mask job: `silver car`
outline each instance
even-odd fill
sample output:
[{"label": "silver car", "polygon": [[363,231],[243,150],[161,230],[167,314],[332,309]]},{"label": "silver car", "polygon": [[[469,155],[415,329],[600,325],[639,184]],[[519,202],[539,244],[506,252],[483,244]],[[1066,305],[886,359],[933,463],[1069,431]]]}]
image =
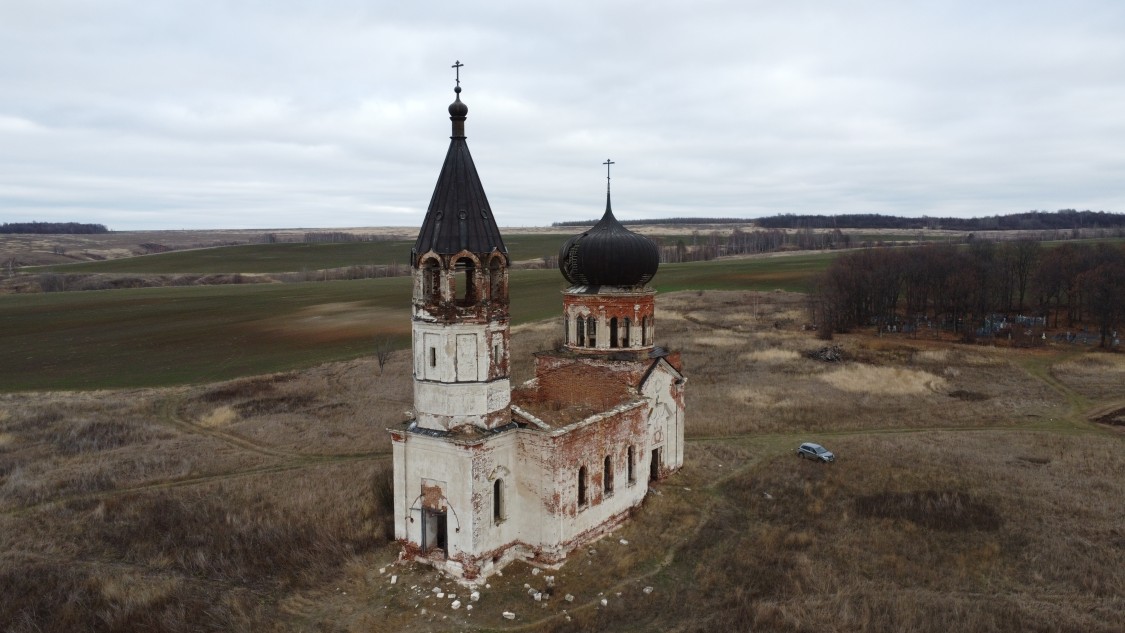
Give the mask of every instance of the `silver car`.
[{"label": "silver car", "polygon": [[797,448],[796,455],[804,459],[814,459],[823,462],[833,462],[835,459],[835,455],[820,445],[815,443],[803,443]]}]

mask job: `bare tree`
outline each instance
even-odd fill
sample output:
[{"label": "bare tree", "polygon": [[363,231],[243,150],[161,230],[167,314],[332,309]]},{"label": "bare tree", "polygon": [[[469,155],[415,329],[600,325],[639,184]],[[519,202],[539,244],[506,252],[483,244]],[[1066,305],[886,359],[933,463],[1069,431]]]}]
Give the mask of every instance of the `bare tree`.
[{"label": "bare tree", "polygon": [[374,354],[379,367],[380,376],[395,347],[394,341],[390,336],[382,335],[375,338]]}]

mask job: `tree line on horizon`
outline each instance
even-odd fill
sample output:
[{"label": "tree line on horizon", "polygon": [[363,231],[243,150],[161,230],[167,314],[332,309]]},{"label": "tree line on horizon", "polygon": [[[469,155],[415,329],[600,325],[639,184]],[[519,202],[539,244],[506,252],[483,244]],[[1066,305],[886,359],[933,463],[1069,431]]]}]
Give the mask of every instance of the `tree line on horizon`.
[{"label": "tree line on horizon", "polygon": [[[1112,341],[1114,331],[1125,326],[1125,244],[1065,243],[1048,249],[1032,239],[998,242],[976,239],[961,247],[949,244],[935,244],[906,249],[865,249],[836,257],[816,283],[810,305],[821,338],[856,327],[876,326],[881,331],[927,327],[953,330],[968,342],[980,334],[995,334],[998,323],[1034,325],[1041,327],[1093,328],[1106,348]],[[1017,328],[1016,336],[1028,328]]]},{"label": "tree line on horizon", "polygon": [[[781,214],[757,218],[688,218],[684,217],[638,220],[618,220],[624,225],[667,224],[672,225],[753,224],[766,229],[906,229],[910,230],[937,229],[968,231],[1020,230],[1120,229],[1125,229],[1125,213],[1064,209],[1053,212],[1037,211],[972,218],[933,217],[929,216],[907,217],[878,214],[803,215]],[[584,221],[563,221],[551,223],[556,227],[595,225],[596,220]]]},{"label": "tree line on horizon", "polygon": [[108,233],[109,229],[105,225],[70,222],[20,222],[10,223],[6,222],[0,225],[0,234],[97,234]]}]

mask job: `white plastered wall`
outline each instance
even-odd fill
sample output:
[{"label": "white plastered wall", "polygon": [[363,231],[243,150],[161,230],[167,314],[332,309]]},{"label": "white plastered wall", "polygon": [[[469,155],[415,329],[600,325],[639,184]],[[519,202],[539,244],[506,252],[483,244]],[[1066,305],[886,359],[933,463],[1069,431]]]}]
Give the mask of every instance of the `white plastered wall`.
[{"label": "white plastered wall", "polygon": [[484,416],[503,409],[510,404],[510,381],[506,375],[489,381],[492,366],[506,360],[508,353],[506,332],[507,324],[502,322],[447,324],[413,321],[414,406],[419,426],[444,430],[461,423],[482,424]]}]

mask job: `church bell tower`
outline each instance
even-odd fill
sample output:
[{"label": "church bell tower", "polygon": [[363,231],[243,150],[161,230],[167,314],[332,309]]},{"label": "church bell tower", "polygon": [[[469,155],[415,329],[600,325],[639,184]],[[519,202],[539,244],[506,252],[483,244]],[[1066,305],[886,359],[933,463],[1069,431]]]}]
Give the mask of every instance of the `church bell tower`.
[{"label": "church bell tower", "polygon": [[461,65],[458,61],[454,102],[448,108],[452,125],[451,142],[411,256],[413,281],[412,336],[415,415],[418,427],[439,431],[490,429],[510,423],[509,332],[508,255],[466,143],[465,124],[468,108],[460,99],[459,72]]}]

